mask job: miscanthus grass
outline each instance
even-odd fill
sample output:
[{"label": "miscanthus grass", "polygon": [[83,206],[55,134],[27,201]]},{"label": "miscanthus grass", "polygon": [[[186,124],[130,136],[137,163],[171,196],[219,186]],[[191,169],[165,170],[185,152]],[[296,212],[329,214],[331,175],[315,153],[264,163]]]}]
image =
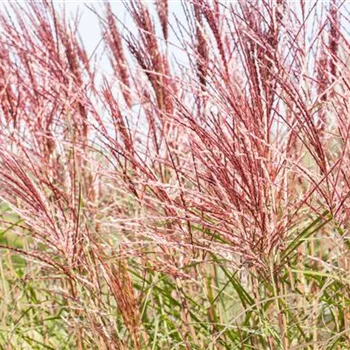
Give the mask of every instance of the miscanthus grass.
[{"label": "miscanthus grass", "polygon": [[[150,2],[134,0],[85,8],[94,12],[100,22],[101,40],[97,51],[88,55],[78,29],[78,16],[73,20],[52,2],[9,3],[0,11],[0,249],[0,349],[284,349],[350,349],[350,275],[349,271],[350,165],[349,134],[350,130],[349,5],[344,1],[320,1],[250,0],[232,2],[216,0],[187,0],[175,6],[166,0]],[[129,22],[118,11],[124,5]]]}]

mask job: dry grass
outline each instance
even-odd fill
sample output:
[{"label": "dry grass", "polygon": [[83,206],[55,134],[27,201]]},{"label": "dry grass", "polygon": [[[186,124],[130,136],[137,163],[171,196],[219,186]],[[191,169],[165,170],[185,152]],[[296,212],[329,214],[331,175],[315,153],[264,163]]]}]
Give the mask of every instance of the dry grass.
[{"label": "dry grass", "polygon": [[347,349],[350,342],[349,212],[350,126],[349,5],[338,2],[240,1],[236,3],[204,0],[183,1],[181,10],[174,13],[168,0],[148,4],[135,0],[124,3],[136,27],[129,29],[115,14],[113,5],[95,11],[101,22],[101,37],[110,65],[108,74],[94,63],[95,56],[89,57],[79,37],[76,22],[69,21],[51,2],[8,3],[8,12],[0,13],[1,34],[0,71],[0,176],[1,220],[0,347],[7,349]]}]

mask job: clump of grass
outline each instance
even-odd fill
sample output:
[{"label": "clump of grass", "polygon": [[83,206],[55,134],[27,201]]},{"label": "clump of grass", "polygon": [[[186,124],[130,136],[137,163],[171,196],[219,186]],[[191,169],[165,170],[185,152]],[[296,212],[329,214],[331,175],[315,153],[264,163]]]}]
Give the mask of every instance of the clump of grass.
[{"label": "clump of grass", "polygon": [[0,169],[1,229],[0,233],[1,313],[0,344],[2,348],[131,349],[347,349],[349,342],[349,188],[349,66],[348,9],[346,4],[248,0],[235,3],[201,0],[186,1],[175,12],[166,0],[148,4],[135,0],[124,3],[135,28],[130,28],[117,17],[113,6],[107,2],[102,9],[93,9],[100,20],[103,52],[109,59],[110,68],[95,65],[96,53],[89,57],[79,36],[77,21],[71,21],[49,1],[12,4],[1,14],[0,95]]}]

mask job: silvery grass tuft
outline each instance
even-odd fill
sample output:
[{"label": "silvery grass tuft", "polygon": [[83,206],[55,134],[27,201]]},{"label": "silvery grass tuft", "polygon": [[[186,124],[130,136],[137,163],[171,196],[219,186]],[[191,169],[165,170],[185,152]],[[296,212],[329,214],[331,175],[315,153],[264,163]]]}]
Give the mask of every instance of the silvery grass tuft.
[{"label": "silvery grass tuft", "polygon": [[[78,16],[73,20],[52,1],[19,3],[9,2],[0,13],[0,128],[1,268],[0,346],[4,349],[309,349],[347,349],[350,343],[349,235],[350,153],[350,76],[349,5],[343,1],[245,0],[234,2],[219,0],[187,0],[175,5],[166,0],[150,2],[134,0],[85,8],[94,12],[100,22],[101,38],[99,49],[88,55],[78,29]],[[120,15],[122,5],[133,25],[127,24]]]}]

